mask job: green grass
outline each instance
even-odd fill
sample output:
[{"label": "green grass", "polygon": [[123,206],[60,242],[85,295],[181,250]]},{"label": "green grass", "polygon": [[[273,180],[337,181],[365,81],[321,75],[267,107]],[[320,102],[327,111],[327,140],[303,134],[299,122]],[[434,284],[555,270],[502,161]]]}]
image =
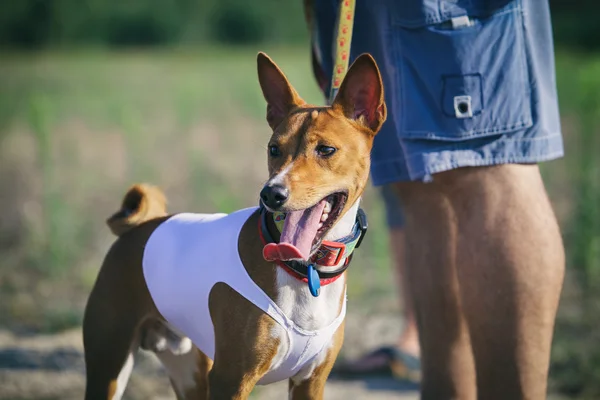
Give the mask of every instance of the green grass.
[{"label": "green grass", "polygon": [[[265,144],[270,132],[264,117],[266,108],[256,77],[256,51],[247,49],[228,50],[209,48],[193,52],[169,51],[114,53],[92,52],[58,52],[4,55],[0,63],[0,165],[4,187],[14,189],[7,206],[14,214],[13,228],[22,233],[1,251],[6,261],[2,267],[0,313],[7,316],[0,324],[38,331],[79,321],[72,316],[80,312],[105,252],[112,239],[104,223],[105,218],[116,209],[127,187],[137,181],[153,182],[165,189],[173,211],[227,212],[257,204],[258,191],[266,176]],[[365,198],[372,224],[369,234],[355,261],[357,271],[350,279],[350,288],[366,307],[394,290],[388,279],[387,241],[378,198],[369,193]],[[308,56],[295,49],[274,48],[268,52],[282,68],[306,101],[322,104],[322,97],[312,78]],[[0,237],[12,235],[8,226]]]},{"label": "green grass", "polygon": [[[3,54],[0,58],[0,172],[1,198],[6,214],[0,224],[0,324],[16,329],[52,331],[80,323],[81,312],[103,256],[113,239],[103,221],[117,208],[128,185],[142,180],[160,185],[167,193],[172,211],[226,212],[256,204],[259,189],[266,176],[265,144],[270,132],[265,120],[265,106],[256,77],[256,51],[249,49],[202,48],[193,52],[180,50],[145,52],[53,52],[33,54]],[[569,272],[562,303],[554,352],[556,387],[565,392],[590,398],[600,394],[596,379],[600,370],[600,306],[600,160],[600,57],[558,52],[557,74],[567,154],[565,159],[543,165],[543,173],[566,238]],[[370,222],[369,232],[349,272],[349,289],[354,309],[377,310],[395,304],[387,235],[381,201],[370,187],[364,199]],[[321,104],[323,99],[313,80],[306,48],[271,48],[268,52],[281,67],[306,101]]]},{"label": "green grass", "polygon": [[570,212],[563,222],[563,229],[567,253],[567,284],[563,293],[554,343],[552,372],[556,388],[562,392],[583,399],[595,399],[600,398],[600,290],[600,161],[598,155],[600,147],[600,57],[577,54],[568,54],[558,59],[558,81],[563,121],[572,126],[565,134],[567,155],[564,161],[566,176],[560,186],[567,191]]}]

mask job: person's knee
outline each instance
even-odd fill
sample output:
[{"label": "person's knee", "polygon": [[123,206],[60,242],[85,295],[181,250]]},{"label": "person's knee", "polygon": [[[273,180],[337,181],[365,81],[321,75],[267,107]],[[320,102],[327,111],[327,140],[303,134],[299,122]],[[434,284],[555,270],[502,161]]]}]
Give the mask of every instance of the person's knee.
[{"label": "person's knee", "polygon": [[516,229],[533,234],[538,230],[544,230],[536,235],[562,249],[562,244],[559,229],[537,165],[503,164],[498,166],[459,168],[434,175],[432,182],[399,182],[394,184],[394,188],[406,211],[407,224],[424,227],[446,218],[456,221],[458,229],[465,232],[473,230],[479,232],[486,222],[495,221],[492,234],[500,237],[513,234]]},{"label": "person's knee", "polygon": [[537,164],[503,164],[494,166],[476,167],[463,167],[435,174],[432,182],[427,183],[416,181],[395,183],[393,186],[400,200],[408,206],[412,203],[433,202],[451,201],[455,206],[466,200],[471,204],[475,202],[487,202],[507,196],[516,197],[537,197],[541,199],[547,199],[543,182]]},{"label": "person's knee", "polygon": [[453,201],[467,198],[473,200],[486,200],[504,195],[520,195],[529,196],[529,192],[536,196],[542,195],[545,199],[546,195],[538,164],[502,164],[492,166],[459,168],[441,173],[434,177],[438,190],[442,191]]},{"label": "person's knee", "polygon": [[435,200],[438,194],[441,194],[437,184],[433,182],[429,183],[425,183],[418,181],[403,181],[401,182],[397,182],[391,185],[395,193],[399,203],[403,206],[410,207],[413,203],[418,202],[422,199],[429,200]]},{"label": "person's knee", "polygon": [[[559,226],[546,191],[538,166],[534,165],[505,164],[491,167],[471,168],[463,168],[440,174],[437,184],[448,200],[457,223],[457,227],[464,242],[480,243],[476,238],[485,237],[486,245],[494,248],[508,260],[513,260],[515,264],[530,266],[535,265],[540,268],[531,267],[532,272],[543,274],[547,278],[558,282],[562,281],[564,266],[564,251]],[[483,244],[479,243],[476,247],[482,249]]]}]

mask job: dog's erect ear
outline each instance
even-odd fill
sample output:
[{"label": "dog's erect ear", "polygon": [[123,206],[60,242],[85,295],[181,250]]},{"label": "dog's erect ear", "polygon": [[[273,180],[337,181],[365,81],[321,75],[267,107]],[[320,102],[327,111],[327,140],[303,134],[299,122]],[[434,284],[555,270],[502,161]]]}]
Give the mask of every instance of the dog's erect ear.
[{"label": "dog's erect ear", "polygon": [[334,101],[332,107],[340,107],[346,117],[357,121],[372,130],[375,135],[386,120],[387,111],[384,99],[384,93],[382,79],[378,68],[375,61],[371,55],[367,54],[361,54],[353,63],[346,74]]},{"label": "dog's erect ear", "polygon": [[273,131],[278,126],[285,117],[292,109],[306,103],[300,97],[291,85],[283,73],[271,59],[264,53],[260,52],[257,57],[258,76],[260,85],[267,104],[267,120]]}]

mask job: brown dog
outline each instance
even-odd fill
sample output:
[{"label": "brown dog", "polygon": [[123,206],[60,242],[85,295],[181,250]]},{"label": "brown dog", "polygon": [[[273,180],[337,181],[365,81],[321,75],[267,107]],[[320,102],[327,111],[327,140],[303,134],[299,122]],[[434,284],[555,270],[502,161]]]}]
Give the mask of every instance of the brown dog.
[{"label": "brown dog", "polygon": [[274,132],[269,142],[268,168],[270,178],[261,192],[262,207],[243,210],[227,215],[186,214],[166,215],[165,198],[159,190],[151,186],[135,185],[126,195],[121,209],[107,221],[110,228],[119,237],[107,254],[86,307],[83,328],[87,374],[86,399],[120,399],[133,366],[133,353],[140,347],[155,352],[165,367],[179,399],[246,399],[255,385],[289,378],[290,399],[322,399],[326,379],[342,344],[345,309],[345,273],[353,248],[358,246],[366,228],[358,204],[368,179],[372,141],[386,117],[382,82],[375,61],[368,55],[362,55],[351,66],[331,107],[317,107],[305,104],[276,65],[262,52],[258,57],[258,76],[267,104],[267,120]]}]

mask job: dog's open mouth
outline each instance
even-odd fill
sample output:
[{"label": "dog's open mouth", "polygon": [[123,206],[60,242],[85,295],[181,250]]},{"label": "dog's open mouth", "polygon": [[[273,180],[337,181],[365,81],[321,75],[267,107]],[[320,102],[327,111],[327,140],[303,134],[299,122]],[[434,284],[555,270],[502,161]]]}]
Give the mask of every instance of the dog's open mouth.
[{"label": "dog's open mouth", "polygon": [[279,260],[283,261],[294,260],[308,260],[313,252],[321,243],[324,237],[331,227],[335,224],[341,213],[347,200],[347,194],[339,192],[330,195],[326,197],[313,206],[303,210],[291,211],[287,213],[285,221],[278,244],[272,243],[266,246],[263,251],[264,258],[270,261],[274,261]]}]

